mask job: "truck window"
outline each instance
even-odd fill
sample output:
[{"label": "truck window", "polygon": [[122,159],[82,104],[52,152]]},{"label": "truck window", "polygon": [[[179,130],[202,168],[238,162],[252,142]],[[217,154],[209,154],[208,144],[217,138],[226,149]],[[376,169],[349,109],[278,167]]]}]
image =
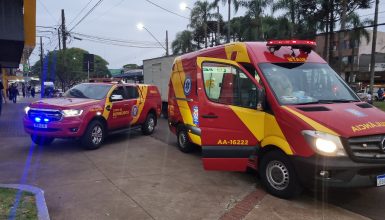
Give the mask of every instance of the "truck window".
[{"label": "truck window", "polygon": [[256,93],[257,89],[255,84],[251,81],[243,71],[237,67],[226,64],[217,63],[209,62],[205,62],[202,67],[205,89],[207,97],[213,102],[217,102],[222,104],[239,106],[243,107],[247,107],[256,108]]},{"label": "truck window", "polygon": [[129,98],[128,97],[123,86],[117,86],[119,87],[115,88],[111,95],[120,95],[125,99]]},{"label": "truck window", "polygon": [[137,99],[139,97],[138,88],[135,86],[125,86],[127,94],[127,98],[130,99]]}]

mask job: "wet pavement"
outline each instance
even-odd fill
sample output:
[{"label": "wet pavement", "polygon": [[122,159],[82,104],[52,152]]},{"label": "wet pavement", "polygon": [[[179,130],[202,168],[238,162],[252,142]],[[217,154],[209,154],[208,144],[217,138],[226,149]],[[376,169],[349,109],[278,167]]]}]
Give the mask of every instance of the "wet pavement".
[{"label": "wet pavement", "polygon": [[[44,190],[49,212],[51,219],[242,219],[365,219],[364,217],[336,206],[341,206],[354,212],[376,219],[382,219],[384,207],[383,189],[371,189],[360,191],[353,191],[349,194],[334,194],[336,199],[327,198],[329,202],[307,193],[292,201],[282,200],[266,194],[256,179],[255,174],[230,172],[203,171],[199,151],[192,154],[183,154],[177,149],[175,136],[169,133],[166,120],[161,119],[153,136],[144,136],[135,131],[128,133],[110,136],[99,150],[86,151],[81,148],[77,141],[69,140],[57,140],[50,146],[45,147],[32,145],[28,136],[23,133],[21,120],[25,104],[8,103],[0,119],[0,183],[9,184],[19,183],[36,186]],[[373,207],[370,212],[360,209],[359,204],[366,204],[373,198],[377,199],[372,203],[368,203]]]}]

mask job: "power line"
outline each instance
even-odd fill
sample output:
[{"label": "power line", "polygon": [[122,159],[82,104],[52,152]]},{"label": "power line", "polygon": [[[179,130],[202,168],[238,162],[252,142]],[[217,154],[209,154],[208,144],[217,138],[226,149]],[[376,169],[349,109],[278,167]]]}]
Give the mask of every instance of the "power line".
[{"label": "power line", "polygon": [[190,20],[190,18],[184,16],[174,12],[159,5],[149,0],[144,0],[151,4],[165,11],[180,17]]},{"label": "power line", "polygon": [[[56,21],[56,19],[50,12],[41,0],[39,0],[39,2],[43,7],[43,8],[51,17],[54,21]],[[58,23],[59,22],[54,22],[54,23]]]},{"label": "power line", "polygon": [[88,6],[93,0],[89,0],[89,1],[79,12],[75,17],[73,20],[72,18],[72,21],[67,25],[71,25],[81,14]]},{"label": "power line", "polygon": [[94,40],[98,40],[107,41],[118,43],[133,44],[145,46],[155,46],[159,44],[157,42],[145,41],[144,41],[126,40],[114,38],[98,36],[89,35],[75,32],[71,32],[71,34],[78,36],[81,38],[86,38]]},{"label": "power line", "polygon": [[71,31],[77,27],[86,17],[94,11],[96,7],[100,5],[103,1],[104,0],[99,0],[84,16],[69,30]]},{"label": "power line", "polygon": [[134,48],[146,48],[150,49],[159,48],[163,48],[159,46],[144,46],[134,45],[124,44],[114,43],[100,40],[86,39],[82,39],[84,40],[97,43],[106,44],[106,45],[119,46]]},{"label": "power line", "polygon": [[87,22],[89,22],[94,21],[99,19],[105,15],[112,9],[122,4],[125,0],[120,0],[118,3],[113,6],[102,13],[102,14],[95,18],[90,21]]}]

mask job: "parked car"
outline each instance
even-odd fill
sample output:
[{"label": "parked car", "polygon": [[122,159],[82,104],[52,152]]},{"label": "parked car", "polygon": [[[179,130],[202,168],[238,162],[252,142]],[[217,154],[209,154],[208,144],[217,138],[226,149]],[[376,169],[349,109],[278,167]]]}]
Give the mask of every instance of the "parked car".
[{"label": "parked car", "polygon": [[24,126],[25,131],[30,134],[33,142],[40,145],[48,145],[52,143],[55,138],[79,138],[86,149],[94,149],[99,148],[102,144],[106,135],[138,128],[146,135],[153,133],[159,116],[161,111],[161,98],[158,90],[154,85],[134,84],[92,83],[84,83],[75,86],[69,90],[60,98],[43,99],[32,103],[25,109]]}]

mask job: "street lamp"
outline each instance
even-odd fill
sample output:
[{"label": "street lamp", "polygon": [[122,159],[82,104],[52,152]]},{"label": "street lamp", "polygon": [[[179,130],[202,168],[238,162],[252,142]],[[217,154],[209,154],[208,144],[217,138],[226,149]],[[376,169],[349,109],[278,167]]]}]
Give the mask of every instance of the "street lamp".
[{"label": "street lamp", "polygon": [[179,4],[181,10],[183,11],[187,9],[192,10],[189,6],[188,8],[188,6],[185,2],[181,2],[180,5]]},{"label": "street lamp", "polygon": [[[168,50],[169,49],[165,47],[152,33],[153,32],[151,32],[145,27],[143,23],[138,23],[137,25],[137,29],[141,31],[142,30],[144,29],[145,30],[151,35],[153,39],[155,39],[160,46],[166,50],[166,54],[167,56],[169,55]],[[167,35],[167,32],[166,33]],[[167,36],[166,37],[167,39]],[[167,45],[167,42],[166,43]]]}]

